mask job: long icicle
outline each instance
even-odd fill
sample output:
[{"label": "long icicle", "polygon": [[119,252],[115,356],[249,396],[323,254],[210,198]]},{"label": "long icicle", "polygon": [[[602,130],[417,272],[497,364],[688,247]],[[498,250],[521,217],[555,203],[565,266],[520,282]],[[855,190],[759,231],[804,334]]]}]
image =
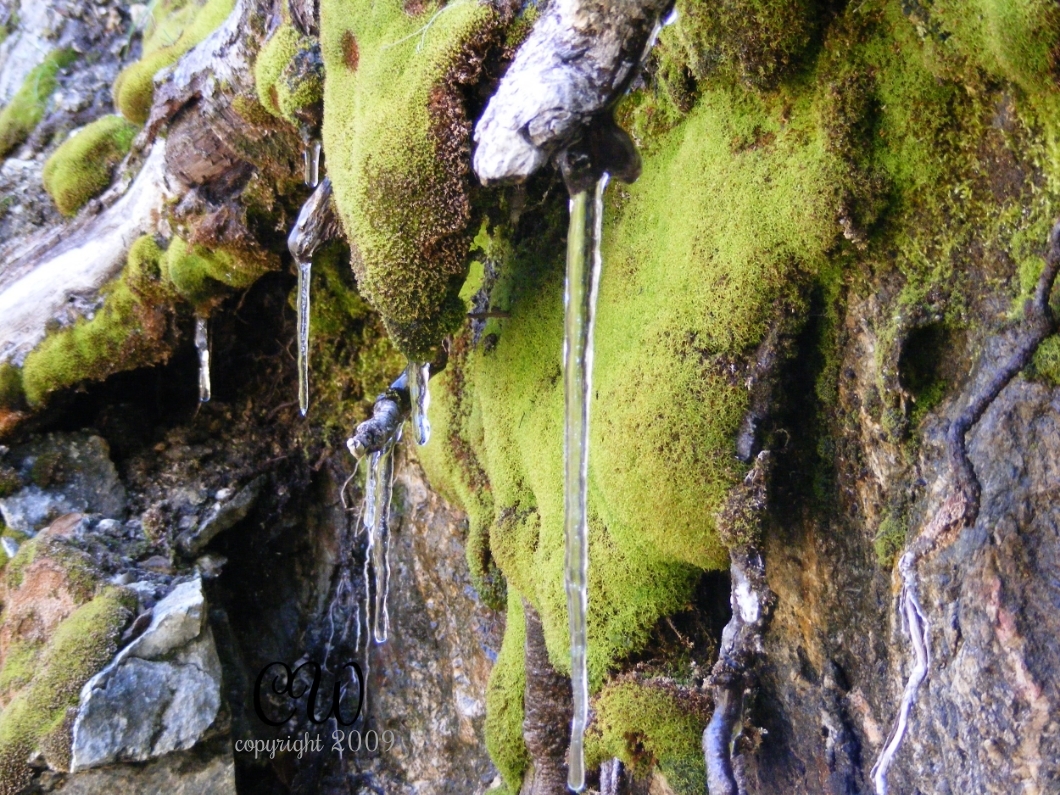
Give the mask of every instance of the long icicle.
[{"label": "long icicle", "polygon": [[393,455],[395,445],[401,438],[400,428],[380,451],[372,454],[371,467],[374,472],[375,487],[371,495],[365,494],[372,499],[369,539],[374,582],[372,627],[375,643],[384,643],[388,640],[389,620],[387,605],[390,572],[389,561],[389,516],[393,482],[394,466]]},{"label": "long icicle", "polygon": [[602,260],[600,249],[602,226],[603,195],[609,177],[605,173],[596,184],[592,195],[585,189],[571,197],[565,293],[564,379],[565,401],[564,455],[565,533],[565,579],[568,607],[573,705],[568,771],[568,787],[577,793],[585,787],[584,736],[588,715],[587,630],[588,576],[587,491],[589,410],[593,356],[593,331]]},{"label": "long icicle", "polygon": [[195,315],[195,326],[194,339],[199,361],[199,396],[200,402],[207,402],[211,399],[210,346],[208,327],[208,318],[201,315]]},{"label": "long icicle", "polygon": [[297,333],[298,394],[300,412],[304,417],[307,413],[309,404],[309,363],[310,325],[310,294],[312,257],[296,261],[298,273],[297,316]]},{"label": "long icicle", "polygon": [[420,446],[427,444],[430,438],[431,428],[427,415],[430,399],[428,382],[430,369],[430,363],[419,363],[410,361],[407,370],[408,375],[407,380],[410,394],[411,410],[411,420],[416,442]]}]

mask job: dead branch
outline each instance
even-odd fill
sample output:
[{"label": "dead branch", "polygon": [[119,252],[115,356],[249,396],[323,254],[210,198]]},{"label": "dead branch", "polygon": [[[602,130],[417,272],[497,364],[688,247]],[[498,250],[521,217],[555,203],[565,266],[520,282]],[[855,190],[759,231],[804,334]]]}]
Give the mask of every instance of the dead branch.
[{"label": "dead branch", "polygon": [[[595,153],[593,171],[604,170],[628,182],[639,174],[639,161],[628,135],[614,124],[610,110],[636,75],[663,19],[672,9],[673,0],[612,0],[603,3],[584,0],[558,0],[550,4],[517,54],[475,129],[474,170],[484,185],[522,181],[552,158],[583,139],[589,144],[584,148]],[[580,166],[570,162],[563,171],[577,170]],[[585,178],[590,184],[596,180],[590,175]]]}]

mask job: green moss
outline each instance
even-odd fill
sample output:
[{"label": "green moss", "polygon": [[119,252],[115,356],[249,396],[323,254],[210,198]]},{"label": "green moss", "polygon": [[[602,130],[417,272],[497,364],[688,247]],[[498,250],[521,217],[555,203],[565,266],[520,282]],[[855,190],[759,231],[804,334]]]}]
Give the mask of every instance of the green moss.
[{"label": "green moss", "polygon": [[522,736],[522,727],[524,715],[525,671],[524,659],[525,623],[521,596],[510,590],[508,596],[507,622],[502,646],[490,676],[486,694],[487,710],[485,736],[487,749],[509,791],[515,794],[519,791],[523,776],[531,761]]},{"label": "green moss", "polygon": [[265,273],[278,267],[278,260],[275,256],[235,249],[213,248],[191,244],[179,237],[174,237],[160,263],[161,276],[187,301],[200,308],[207,307],[229,293],[230,289],[246,289]]},{"label": "green moss", "polygon": [[873,540],[878,563],[882,569],[889,569],[893,566],[898,555],[905,546],[908,529],[908,523],[904,516],[890,512],[885,515]]},{"label": "green moss", "polygon": [[401,0],[324,0],[321,4],[321,43],[325,69],[323,141],[340,216],[355,249],[352,259],[361,292],[380,313],[398,348],[413,359],[426,360],[445,334],[458,327],[466,310],[458,295],[466,273],[470,211],[467,190],[469,132],[458,84],[476,79],[476,56],[490,43],[498,23],[498,13],[487,5],[465,0],[437,8],[430,4],[418,18],[405,12]]},{"label": "green moss", "polygon": [[678,22],[667,36],[671,44],[679,47],[681,59],[691,75],[700,80],[717,76],[736,79],[756,87],[770,86],[805,54],[814,40],[822,13],[822,3],[811,0],[728,0],[722,2],[705,2],[690,0],[678,4]]},{"label": "green moss", "polygon": [[22,86],[0,113],[0,157],[4,156],[27,139],[37,126],[44,116],[47,104],[57,85],[57,75],[61,69],[73,62],[76,56],[73,50],[64,50],[51,51],[42,63],[29,72]]},{"label": "green moss", "polygon": [[43,174],[43,185],[64,215],[72,216],[91,198],[99,194],[110,185],[113,171],[128,152],[138,128],[116,115],[107,115],[83,128],[62,144],[45,163]]},{"label": "green moss", "polygon": [[1060,336],[1054,334],[1046,339],[1039,347],[1032,361],[1031,369],[1033,376],[1042,379],[1052,386],[1060,386]]},{"label": "green moss", "polygon": [[0,363],[0,407],[11,408],[18,408],[24,400],[21,371],[18,367],[8,362]]},{"label": "green moss", "polygon": [[309,107],[320,103],[323,98],[323,80],[321,56],[318,43],[313,39],[303,35],[293,25],[283,24],[275,30],[259,53],[254,67],[256,88],[260,102],[270,113],[285,119],[296,126],[301,123],[300,115]]},{"label": "green moss", "polygon": [[[141,60],[125,68],[118,76],[113,88],[115,106],[128,120],[136,124],[143,124],[147,120],[153,99],[154,77],[160,70],[173,64],[190,49],[204,40],[228,17],[235,5],[234,0],[206,0],[196,11],[193,19],[184,26],[175,42],[169,45],[148,48],[145,43],[144,55]],[[187,15],[186,5],[182,5],[175,10]],[[160,39],[154,39],[149,42],[155,46],[160,43]]]},{"label": "green moss", "polygon": [[167,307],[160,301],[170,294],[158,276],[158,260],[163,254],[151,237],[142,237],[132,245],[123,274],[109,286],[103,305],[91,319],[81,318],[70,327],[51,333],[26,358],[22,373],[26,397],[31,406],[40,406],[49,394],[85,380],[101,380],[116,372],[154,363],[168,355],[167,339],[170,333]]},{"label": "green moss", "polygon": [[[699,105],[646,156],[640,182],[610,191],[598,315],[589,493],[590,545],[590,674],[597,687],[610,667],[642,645],[656,620],[683,603],[699,571],[727,566],[729,554],[716,535],[714,515],[744,471],[735,459],[735,434],[749,403],[740,373],[780,309],[801,306],[797,285],[819,271],[839,231],[834,213],[845,171],[823,143],[812,101],[805,99],[792,109],[787,100],[766,101],[731,87],[709,90]],[[561,670],[568,668],[566,602],[563,588],[562,381],[562,228],[534,235],[503,268],[490,303],[511,313],[487,327],[500,337],[494,348],[482,344],[439,376],[431,411],[439,446],[425,460],[430,474],[468,509],[472,525],[489,525],[491,553],[510,585],[530,599],[541,614],[552,662]]]},{"label": "green moss", "polygon": [[12,694],[30,682],[38,670],[38,663],[44,644],[39,641],[15,640],[7,649],[0,672],[0,696],[5,702],[10,700]]},{"label": "green moss", "polygon": [[[16,795],[31,780],[31,771],[27,761],[33,752],[42,745],[68,753],[69,739],[58,736],[67,731],[67,709],[77,705],[81,686],[110,660],[116,650],[120,633],[132,615],[136,597],[124,589],[109,588],[93,600],[80,607],[59,625],[40,657],[40,663],[32,679],[12,700],[0,715],[0,795]],[[48,760],[62,770],[70,762],[68,757]]]},{"label": "green moss", "polygon": [[590,769],[611,758],[618,757],[638,776],[645,776],[656,765],[676,795],[697,795],[706,791],[705,770],[701,745],[702,733],[710,717],[700,703],[665,685],[627,681],[607,686],[594,701],[595,717],[586,736],[586,763]]}]

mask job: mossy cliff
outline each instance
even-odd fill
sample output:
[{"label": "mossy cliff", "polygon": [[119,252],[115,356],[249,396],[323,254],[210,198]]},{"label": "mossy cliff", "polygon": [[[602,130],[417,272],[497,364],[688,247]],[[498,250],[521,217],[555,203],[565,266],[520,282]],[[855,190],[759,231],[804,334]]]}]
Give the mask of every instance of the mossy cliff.
[{"label": "mossy cliff", "polygon": [[[650,85],[627,98],[618,112],[641,143],[645,167],[638,183],[608,189],[597,336],[589,480],[590,564],[589,668],[594,690],[644,646],[656,621],[684,604],[701,571],[728,566],[715,518],[746,468],[736,459],[736,439],[752,397],[747,385],[756,350],[773,327],[796,335],[813,301],[817,372],[815,411],[826,417],[836,395],[835,315],[837,302],[878,273],[893,273],[899,307],[878,356],[895,358],[911,330],[933,322],[958,330],[969,322],[967,308],[982,287],[962,279],[964,258],[988,248],[1016,300],[1036,277],[1047,232],[1059,210],[1054,152],[1056,81],[1051,49],[1060,37],[1053,5],[1016,3],[936,4],[906,15],[898,2],[870,2],[834,9],[825,5],[748,2],[717,5],[678,3],[679,21],[662,35]],[[492,230],[501,275],[491,285],[488,306],[509,316],[489,320],[476,346],[467,328],[453,343],[449,368],[432,382],[435,438],[422,455],[433,483],[470,512],[469,562],[484,583],[494,562],[512,589],[539,609],[553,665],[566,670],[568,642],[563,578],[562,429],[562,212],[553,219]],[[519,658],[506,641],[490,693],[490,710],[508,716],[521,705]],[[518,720],[493,721],[491,746],[512,788],[518,786]],[[898,440],[923,416],[885,400],[873,409]],[[1010,164],[1010,180],[984,178],[1001,159]],[[615,693],[608,685],[598,699],[602,710]],[[897,394],[896,372],[880,393]],[[633,726],[643,715],[607,718]],[[1048,372],[1048,345],[1038,357]],[[678,791],[702,791],[693,781]],[[1033,275],[1020,285],[1020,267]],[[677,708],[670,720],[689,719]]]}]

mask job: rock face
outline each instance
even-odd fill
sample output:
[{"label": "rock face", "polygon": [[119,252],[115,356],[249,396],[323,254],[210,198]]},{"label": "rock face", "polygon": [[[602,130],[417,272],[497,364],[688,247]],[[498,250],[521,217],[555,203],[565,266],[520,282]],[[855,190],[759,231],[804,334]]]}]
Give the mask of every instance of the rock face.
[{"label": "rock face", "polygon": [[72,772],[117,762],[140,762],[194,746],[215,721],[221,705],[221,671],[212,635],[205,621],[207,611],[200,578],[180,584],[154,607],[151,623],[141,636],[123,649],[114,661],[85,685],[73,731]]},{"label": "rock face", "polygon": [[0,515],[7,527],[31,535],[59,516],[75,512],[97,514],[104,518],[114,519],[121,516],[125,508],[125,489],[110,458],[109,446],[101,436],[87,433],[51,434],[15,448],[6,457],[5,462],[17,469],[27,486],[0,500]]}]

